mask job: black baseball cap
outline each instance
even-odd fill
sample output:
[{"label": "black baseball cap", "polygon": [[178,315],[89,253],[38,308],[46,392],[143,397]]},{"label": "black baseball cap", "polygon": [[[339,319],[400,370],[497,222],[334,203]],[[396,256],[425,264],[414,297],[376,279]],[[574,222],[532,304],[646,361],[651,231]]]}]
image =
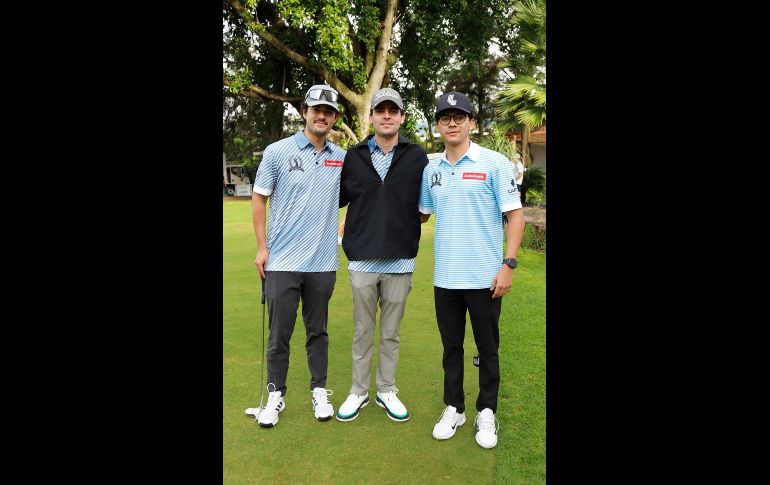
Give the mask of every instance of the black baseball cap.
[{"label": "black baseball cap", "polygon": [[436,108],[435,117],[438,118],[441,112],[450,109],[456,109],[464,112],[472,116],[473,113],[473,109],[469,99],[465,94],[459,92],[453,91],[444,94],[438,98]]}]

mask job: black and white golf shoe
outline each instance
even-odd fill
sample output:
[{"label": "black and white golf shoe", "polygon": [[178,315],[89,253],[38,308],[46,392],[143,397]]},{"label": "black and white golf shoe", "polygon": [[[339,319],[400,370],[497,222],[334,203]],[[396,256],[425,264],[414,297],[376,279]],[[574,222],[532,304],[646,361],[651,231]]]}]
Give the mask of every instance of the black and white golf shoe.
[{"label": "black and white golf shoe", "polygon": [[333,391],[317,387],[312,390],[312,402],[315,418],[319,421],[327,421],[331,419],[334,414],[334,410],[332,405],[328,400],[328,396],[333,394]]},{"label": "black and white golf shoe", "polygon": [[285,402],[280,391],[269,392],[267,403],[264,408],[260,413],[258,417],[258,423],[260,427],[266,428],[270,428],[275,426],[279,420],[279,413],[283,411],[285,407]]}]

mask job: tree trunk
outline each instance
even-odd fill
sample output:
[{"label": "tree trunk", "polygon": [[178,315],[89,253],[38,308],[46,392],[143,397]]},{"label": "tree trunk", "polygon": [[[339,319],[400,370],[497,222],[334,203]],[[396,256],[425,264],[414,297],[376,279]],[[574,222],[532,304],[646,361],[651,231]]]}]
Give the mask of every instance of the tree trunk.
[{"label": "tree trunk", "polygon": [[[522,125],[522,163],[525,168],[529,168],[530,164],[529,155],[529,137],[530,129],[526,125]],[[527,188],[523,178],[520,196],[522,205],[526,204],[526,194]]]},{"label": "tree trunk", "polygon": [[483,89],[483,85],[480,79],[478,83],[479,85],[479,89],[477,93],[478,97],[478,105],[479,107],[477,117],[477,124],[479,132],[479,137],[483,136],[483,121],[482,117],[483,107],[483,95],[484,97]]},{"label": "tree trunk", "polygon": [[369,132],[369,114],[370,106],[369,106],[372,95],[373,97],[373,92],[371,93],[365,93],[363,94],[365,102],[361,105],[355,105],[359,123],[358,130],[359,139],[362,141],[368,136]]},{"label": "tree trunk", "polygon": [[530,129],[525,125],[523,125],[522,132],[522,163],[525,168],[528,168],[530,165],[529,150],[529,137]]},{"label": "tree trunk", "polygon": [[427,144],[431,152],[435,151],[434,150],[434,146],[432,132],[432,126],[429,118],[426,118],[427,124]]},{"label": "tree trunk", "polygon": [[[395,61],[395,56],[389,64],[388,52],[393,35],[393,27],[395,23],[398,0],[387,0],[384,18],[380,21],[381,31],[380,39],[371,58],[372,64],[366,89],[363,93],[359,93],[345,85],[330,68],[312,62],[309,58],[298,53],[283,43],[262,24],[259,19],[253,18],[251,14],[245,10],[239,0],[230,0],[230,4],[248,24],[256,23],[258,27],[250,29],[258,35],[278,52],[313,72],[319,78],[315,84],[321,84],[320,80],[323,79],[354,107],[358,118],[358,125],[352,128],[358,128],[358,132],[362,139],[368,135],[369,129],[369,112],[371,100],[374,92],[381,87],[390,67]],[[278,99],[282,101],[289,101],[282,96],[271,95],[270,99]],[[365,61],[368,72],[370,58],[367,54]],[[257,90],[257,87],[252,85],[249,89]],[[225,84],[229,84],[225,75]]]}]

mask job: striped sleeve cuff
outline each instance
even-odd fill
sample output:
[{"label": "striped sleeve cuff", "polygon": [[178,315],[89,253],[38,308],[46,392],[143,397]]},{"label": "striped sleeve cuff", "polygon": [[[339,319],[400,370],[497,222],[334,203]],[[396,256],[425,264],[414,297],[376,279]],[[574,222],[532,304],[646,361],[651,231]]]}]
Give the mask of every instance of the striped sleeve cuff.
[{"label": "striped sleeve cuff", "polygon": [[266,196],[270,196],[274,190],[265,188],[259,187],[257,187],[256,184],[253,188],[253,192]]},{"label": "striped sleeve cuff", "polygon": [[432,214],[434,211],[431,209],[426,208],[421,206],[418,206],[418,209],[420,213],[425,214]]},{"label": "striped sleeve cuff", "polygon": [[517,201],[512,203],[504,205],[501,208],[501,212],[505,213],[506,212],[513,210],[519,209],[523,208],[520,201]]}]

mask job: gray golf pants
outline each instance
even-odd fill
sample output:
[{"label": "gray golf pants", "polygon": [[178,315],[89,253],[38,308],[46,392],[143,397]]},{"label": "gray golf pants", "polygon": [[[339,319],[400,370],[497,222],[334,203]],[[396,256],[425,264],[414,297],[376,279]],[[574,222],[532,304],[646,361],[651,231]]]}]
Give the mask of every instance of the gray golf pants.
[{"label": "gray golf pants", "polygon": [[289,366],[290,340],[294,329],[300,297],[302,301],[302,316],[306,333],[306,341],[305,346],[310,374],[310,390],[316,387],[326,388],[328,360],[328,336],[327,332],[328,306],[336,280],[336,272],[292,272],[266,271],[265,291],[269,315],[269,334],[267,352],[267,367],[268,383],[273,383],[282,394],[286,396],[286,380]]},{"label": "gray golf pants", "polygon": [[395,274],[391,273],[374,273],[350,271],[354,308],[353,312],[354,322],[354,334],[352,346],[352,381],[351,394],[363,395],[369,391],[375,322],[378,300],[380,305],[380,337],[376,380],[378,392],[390,392],[394,390],[399,351],[399,337],[400,323],[404,314],[407,297],[411,289],[412,273]]}]

